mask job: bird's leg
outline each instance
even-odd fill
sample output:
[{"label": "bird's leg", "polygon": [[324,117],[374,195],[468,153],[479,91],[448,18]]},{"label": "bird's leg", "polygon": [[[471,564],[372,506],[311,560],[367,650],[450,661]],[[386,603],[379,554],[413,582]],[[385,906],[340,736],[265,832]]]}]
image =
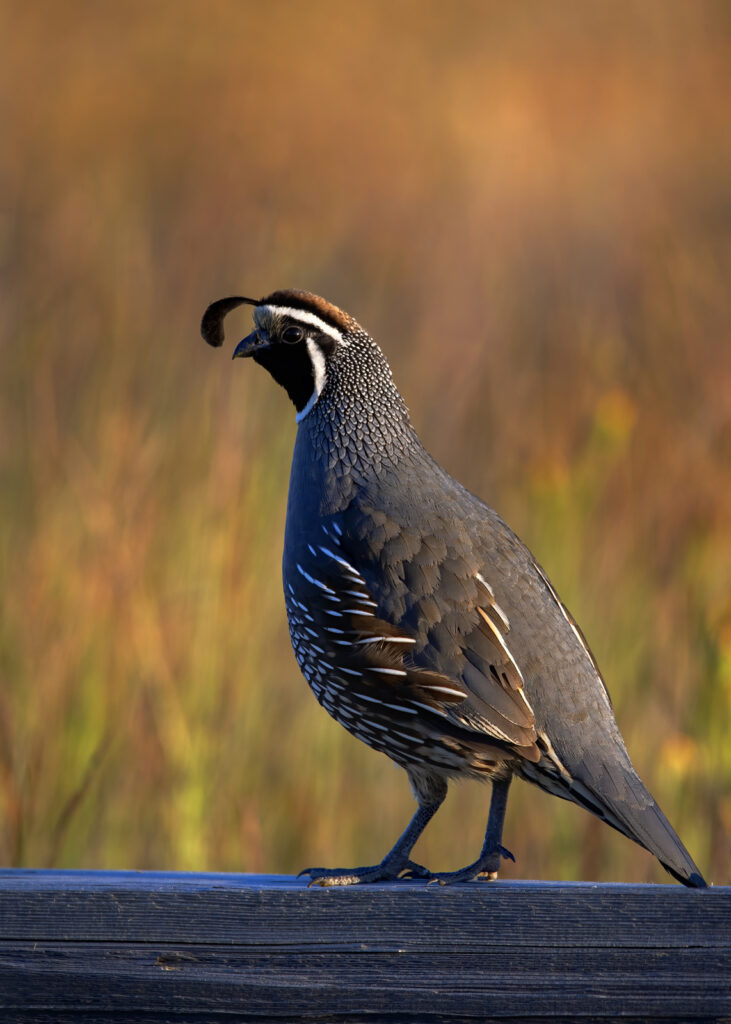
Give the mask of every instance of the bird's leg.
[{"label": "bird's leg", "polygon": [[497,877],[501,859],[515,860],[513,854],[501,845],[504,822],[511,777],[508,775],[507,779],[495,780],[492,785],[492,794],[484,843],[480,856],[479,862],[484,862],[484,867],[478,872],[478,877],[494,881]]},{"label": "bird's leg", "polygon": [[443,802],[447,789],[446,782],[440,779],[438,785],[430,788],[428,803],[424,798],[425,794],[418,794],[419,805],[408,825],[386,857],[377,865],[352,869],[341,869],[311,868],[305,869],[297,876],[310,875],[310,885],[327,886],[341,886],[393,880],[403,875],[410,878],[432,879],[431,872],[410,860],[410,853],[426,826]]},{"label": "bird's leg", "polygon": [[485,838],[480,856],[476,862],[458,871],[439,873],[432,876],[433,880],[443,884],[468,881],[477,879],[496,880],[501,859],[515,859],[512,853],[501,845],[503,827],[511,776],[504,779],[494,779],[492,785],[492,794]]}]

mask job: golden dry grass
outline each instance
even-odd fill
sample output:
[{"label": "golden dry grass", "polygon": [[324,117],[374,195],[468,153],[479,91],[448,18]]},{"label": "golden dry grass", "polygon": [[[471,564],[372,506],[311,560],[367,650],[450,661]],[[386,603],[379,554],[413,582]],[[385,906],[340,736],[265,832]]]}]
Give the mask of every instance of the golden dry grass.
[{"label": "golden dry grass", "polygon": [[[229,0],[5,2],[0,20],[1,355],[0,404],[0,862],[20,865],[293,871],[309,863],[369,863],[383,854],[413,808],[404,774],[348,736],[316,706],[290,654],[280,589],[280,551],[293,421],[285,396],[257,370],[206,348],[196,334],[202,308],[219,295],[301,286],[326,295],[365,323],[386,349],[422,437],[439,461],[499,509],[535,551],[587,633],[606,675],[634,762],[711,880],[729,881],[731,818],[731,300],[731,18],[725,2],[355,3]],[[665,879],[650,857],[580,811],[519,784],[512,795],[506,834],[522,877]],[[427,864],[449,869],[471,861],[481,841],[489,791],[474,785],[457,787],[416,851]]]}]

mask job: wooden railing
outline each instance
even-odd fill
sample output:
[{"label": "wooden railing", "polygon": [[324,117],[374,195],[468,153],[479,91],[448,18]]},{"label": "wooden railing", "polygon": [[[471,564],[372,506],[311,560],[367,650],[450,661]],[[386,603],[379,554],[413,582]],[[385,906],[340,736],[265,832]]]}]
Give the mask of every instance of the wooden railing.
[{"label": "wooden railing", "polygon": [[0,870],[0,1022],[100,1022],[267,1021],[390,1022],[547,1021],[731,1021],[731,886],[691,891],[678,886],[505,882],[444,886],[412,882],[323,890],[288,877],[242,875]]}]

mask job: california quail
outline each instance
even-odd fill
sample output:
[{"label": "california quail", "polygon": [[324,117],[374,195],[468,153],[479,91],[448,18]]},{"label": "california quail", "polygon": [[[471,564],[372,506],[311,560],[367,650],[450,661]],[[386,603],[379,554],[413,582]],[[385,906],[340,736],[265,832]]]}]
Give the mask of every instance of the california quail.
[{"label": "california quail", "polygon": [[[688,886],[705,887],[698,869],[633,768],[616,723],[606,687],[582,633],[530,552],[494,511],[460,485],[435,462],[420,443],[382,351],[353,318],[317,295],[284,289],[262,299],[224,298],[208,307],[200,327],[205,341],[217,347],[223,344],[223,317],[242,302],[254,306],[255,330],[237,345],[233,357],[254,357],[285,388],[295,406],[298,426],[291,472],[283,560],[284,591],[291,638],[297,661],[320,704],[349,731],[405,768],[419,806],[410,823],[380,865],[349,870],[312,868],[304,872],[320,885],[344,885],[412,876],[457,881],[496,876],[501,857],[512,856],[500,845],[508,791],[513,774],[584,807],[655,855],[671,875]],[[414,844],[446,795],[449,777],[491,779],[492,796],[485,840],[479,859],[459,872],[435,875],[409,860]]]}]

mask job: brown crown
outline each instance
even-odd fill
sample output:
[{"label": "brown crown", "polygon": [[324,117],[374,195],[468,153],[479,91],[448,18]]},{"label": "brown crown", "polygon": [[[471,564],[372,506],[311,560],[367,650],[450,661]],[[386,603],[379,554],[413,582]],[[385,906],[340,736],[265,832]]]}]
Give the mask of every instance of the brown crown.
[{"label": "brown crown", "polygon": [[290,289],[276,291],[270,295],[260,300],[259,305],[283,306],[311,312],[335,328],[347,332],[357,326],[356,321],[349,315],[330,302],[318,296],[306,291]]}]

